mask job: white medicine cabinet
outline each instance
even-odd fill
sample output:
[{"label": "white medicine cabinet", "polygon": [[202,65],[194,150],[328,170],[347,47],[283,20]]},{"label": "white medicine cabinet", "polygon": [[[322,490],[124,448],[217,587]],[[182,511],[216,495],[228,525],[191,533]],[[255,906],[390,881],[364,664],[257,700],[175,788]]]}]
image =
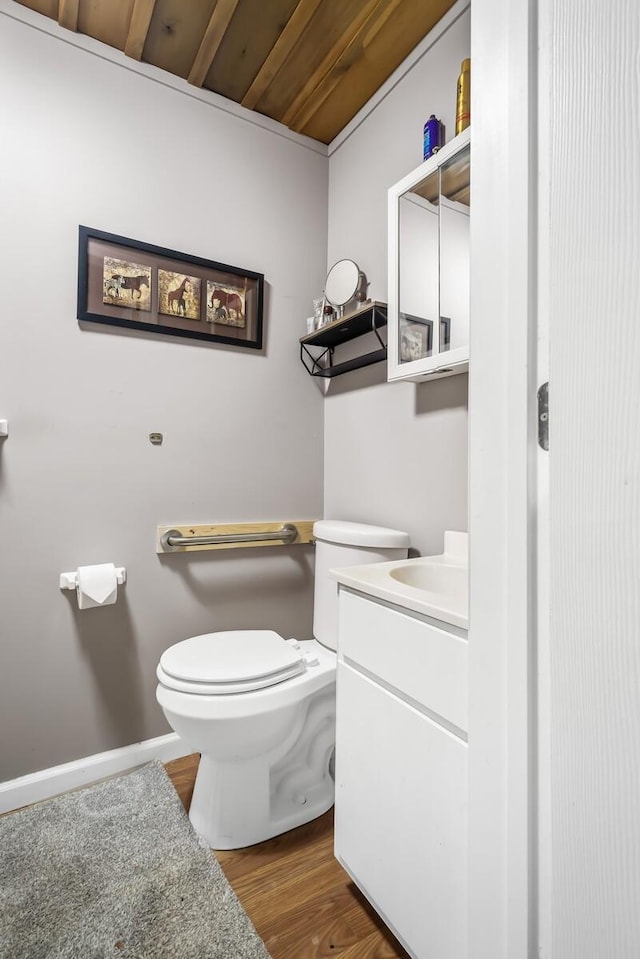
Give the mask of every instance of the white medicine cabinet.
[{"label": "white medicine cabinet", "polygon": [[469,288],[470,266],[469,226],[470,212],[470,128],[467,128],[417,168],[388,190],[388,220],[389,226],[388,381],[408,380],[417,382],[463,372],[468,369],[470,303]]}]

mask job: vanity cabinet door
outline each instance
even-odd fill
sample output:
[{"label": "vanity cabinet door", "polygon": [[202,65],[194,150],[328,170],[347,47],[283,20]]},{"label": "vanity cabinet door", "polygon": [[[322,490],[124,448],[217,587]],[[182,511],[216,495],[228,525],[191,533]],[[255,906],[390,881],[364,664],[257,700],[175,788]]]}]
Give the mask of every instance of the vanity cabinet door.
[{"label": "vanity cabinet door", "polygon": [[337,687],[336,802],[335,854],[377,911],[415,959],[465,959],[467,953],[466,930],[467,892],[467,744],[412,706],[345,663],[339,661]]}]

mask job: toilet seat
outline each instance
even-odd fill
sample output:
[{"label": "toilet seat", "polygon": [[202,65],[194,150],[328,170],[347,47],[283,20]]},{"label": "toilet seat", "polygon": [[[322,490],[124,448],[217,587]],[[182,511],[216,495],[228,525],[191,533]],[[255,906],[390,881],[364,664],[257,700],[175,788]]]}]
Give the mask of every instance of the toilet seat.
[{"label": "toilet seat", "polygon": [[286,640],[272,630],[234,630],[204,634],[190,638],[174,645],[163,653],[157,671],[158,680],[167,688],[198,695],[224,695],[262,689],[280,683],[305,672],[307,664],[306,658],[296,640]]}]

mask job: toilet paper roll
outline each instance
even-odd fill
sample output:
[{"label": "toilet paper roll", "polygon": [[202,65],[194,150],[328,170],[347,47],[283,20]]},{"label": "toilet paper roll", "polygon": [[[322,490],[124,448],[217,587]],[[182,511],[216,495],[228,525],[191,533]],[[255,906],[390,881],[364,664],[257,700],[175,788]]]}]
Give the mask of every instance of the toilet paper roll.
[{"label": "toilet paper roll", "polygon": [[116,567],[111,563],[78,567],[77,574],[76,590],[79,608],[84,609],[100,606],[115,604],[117,597],[117,576]]}]

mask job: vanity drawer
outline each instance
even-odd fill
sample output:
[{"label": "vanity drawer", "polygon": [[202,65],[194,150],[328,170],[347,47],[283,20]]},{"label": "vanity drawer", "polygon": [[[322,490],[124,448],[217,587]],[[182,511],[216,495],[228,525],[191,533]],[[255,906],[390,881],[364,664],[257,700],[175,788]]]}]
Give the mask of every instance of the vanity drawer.
[{"label": "vanity drawer", "polygon": [[425,708],[433,718],[464,732],[468,730],[467,687],[467,640],[452,632],[439,628],[411,615],[340,587],[338,651],[340,659],[360,667],[402,696]]}]

